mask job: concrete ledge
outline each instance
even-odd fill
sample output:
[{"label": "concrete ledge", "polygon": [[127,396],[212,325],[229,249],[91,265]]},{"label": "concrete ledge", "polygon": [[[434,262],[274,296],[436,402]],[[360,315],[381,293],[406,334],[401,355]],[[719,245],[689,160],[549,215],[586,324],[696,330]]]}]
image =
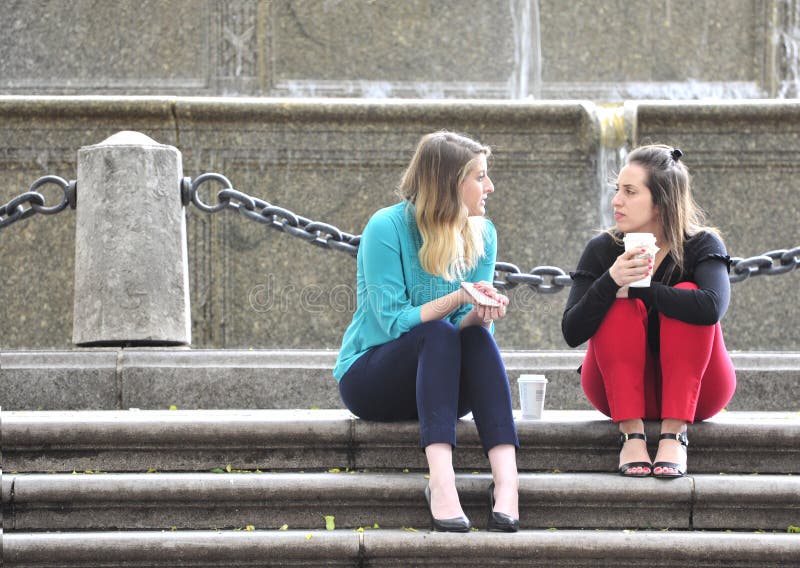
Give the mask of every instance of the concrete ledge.
[{"label": "concrete ledge", "polygon": [[705,529],[724,527],[731,529],[745,529],[751,526],[768,526],[778,529],[800,525],[800,476],[750,476],[726,475],[724,476],[694,476],[695,503],[693,517],[694,528]]},{"label": "concrete ledge", "polygon": [[[248,473],[217,474],[207,473],[177,474],[33,474],[5,475],[3,482],[8,487],[4,529],[19,531],[170,529],[230,529],[253,525],[259,529],[277,529],[285,524],[294,529],[324,529],[326,515],[334,515],[337,528],[371,527],[428,529],[430,517],[421,494],[427,482],[421,474],[344,472],[312,474]],[[741,476],[694,475],[667,483],[653,478],[633,481],[611,474],[522,474],[520,478],[520,506],[522,526],[527,529],[546,528],[726,529],[783,531],[800,520],[800,477],[781,475]],[[456,478],[462,504],[476,527],[485,529],[488,509],[486,491],[492,478],[487,474],[476,475],[464,474]]]},{"label": "concrete ledge", "polygon": [[[258,351],[166,349],[92,349],[76,351],[0,351],[0,406],[9,410],[107,410],[131,408],[156,409],[175,405],[181,408],[342,408],[337,385],[331,374],[336,358],[336,350],[262,350]],[[736,394],[728,410],[795,411],[800,407],[796,393],[800,391],[800,353],[764,352],[741,352],[732,354],[739,382]],[[515,406],[519,407],[516,379],[522,373],[542,373],[548,376],[547,408],[591,410],[580,387],[580,378],[576,370],[582,362],[584,351],[506,351],[502,353],[508,372]]]},{"label": "concrete ledge", "polygon": [[523,531],[512,535],[482,532],[462,534],[374,530],[360,534],[349,532],[262,531],[248,532],[160,532],[104,533],[85,532],[56,534],[22,533],[4,535],[5,565],[21,568],[52,566],[94,566],[106,568],[122,566],[217,566],[221,564],[241,566],[393,566],[480,566],[509,564],[539,567],[618,566],[622,563],[642,563],[655,567],[685,566],[740,568],[796,565],[800,560],[800,539],[793,535],[678,532]]},{"label": "concrete ledge", "polygon": [[193,532],[78,533],[48,534],[4,534],[4,564],[15,567],[64,566],[120,567],[125,566],[195,566],[208,567],[224,565],[234,566],[319,566],[322,558],[327,566],[356,566],[359,555],[359,538],[358,534],[339,532],[315,532],[307,539],[308,533],[293,531],[271,533],[199,531]]},{"label": "concrete ledge", "polygon": [[[202,471],[230,464],[233,468],[287,471],[328,469],[332,467],[375,470],[426,469],[423,453],[419,449],[419,427],[417,422],[379,423],[355,419],[349,412],[341,410],[252,410],[180,411],[3,412],[3,454],[5,471],[31,472],[100,470],[109,471]],[[695,473],[800,473],[800,416],[796,413],[761,413],[727,412],[690,428],[690,472]],[[517,460],[522,471],[615,471],[618,457],[617,428],[609,419],[594,411],[545,411],[544,419],[536,421],[517,420],[521,449]],[[464,419],[457,424],[458,448],[455,454],[455,467],[469,472],[488,468],[473,421]],[[647,423],[647,433],[653,445],[657,439],[658,423]]]},{"label": "concrete ledge", "polygon": [[[384,528],[414,527],[420,530],[429,528],[429,516],[422,494],[427,481],[421,474],[380,474],[345,472],[336,474],[181,474],[9,475],[12,490],[6,529],[31,531],[54,530],[165,529],[175,526],[181,529],[237,528],[252,524],[260,529],[276,529],[287,523],[292,529],[324,529],[326,515],[334,515],[337,528],[372,527],[375,523]],[[653,478],[634,484],[620,476],[604,474],[523,474],[520,480],[521,520],[525,528],[606,528],[610,527],[691,529],[692,480],[687,478],[665,485]],[[458,484],[463,506],[476,527],[485,528],[488,509],[487,488],[491,481],[490,475],[458,475]],[[738,522],[752,529],[784,529],[789,525],[760,524],[747,526],[746,512],[738,509]],[[782,505],[767,497],[761,508],[781,511],[796,504],[797,498]],[[736,495],[728,491],[727,497],[735,501]],[[780,487],[779,480],[769,488]]]}]

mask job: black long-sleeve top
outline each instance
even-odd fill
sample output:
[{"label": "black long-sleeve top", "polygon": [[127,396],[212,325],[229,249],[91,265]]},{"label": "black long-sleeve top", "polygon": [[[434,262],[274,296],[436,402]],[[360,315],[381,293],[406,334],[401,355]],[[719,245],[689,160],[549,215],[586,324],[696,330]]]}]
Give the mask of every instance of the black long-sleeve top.
[{"label": "black long-sleeve top", "polygon": [[[665,257],[652,277],[650,288],[628,288],[628,297],[642,299],[648,310],[648,340],[651,352],[660,352],[659,313],[695,325],[713,325],[724,316],[730,301],[730,282],[728,276],[731,262],[723,243],[715,234],[702,232],[687,238],[684,245],[684,272],[680,274],[670,255]],[[615,300],[618,287],[608,272],[618,256],[624,252],[624,244],[616,242],[608,233],[601,233],[588,243],[574,272],[570,273],[573,283],[562,319],[562,333],[567,343],[574,348],[592,337]],[[672,287],[677,283],[689,281],[697,284],[698,290],[677,289]]]}]

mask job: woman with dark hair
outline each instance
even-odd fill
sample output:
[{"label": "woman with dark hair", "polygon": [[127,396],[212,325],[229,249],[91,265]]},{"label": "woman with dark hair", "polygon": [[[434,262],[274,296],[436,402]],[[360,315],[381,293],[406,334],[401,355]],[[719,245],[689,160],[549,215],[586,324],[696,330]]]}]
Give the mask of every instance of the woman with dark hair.
[{"label": "woman with dark hair", "polygon": [[[485,217],[486,200],[495,189],[488,175],[489,148],[461,135],[442,131],[423,136],[398,188],[403,201],[374,213],[364,229],[357,257],[357,307],[344,336],[334,373],[345,407],[362,419],[384,421],[419,419],[421,439],[431,475],[425,491],[434,531],[467,532],[471,526],[459,503],[452,460],[458,418],[471,411],[492,470],[493,482],[489,489],[489,530],[513,532],[518,530],[518,479],[516,463],[517,436],[512,414],[510,391],[504,365],[492,334],[494,321],[504,317],[508,300],[491,286],[496,258],[496,231]],[[492,301],[481,304],[460,285],[463,281],[472,283]]]},{"label": "woman with dark hair", "polygon": [[[581,382],[587,398],[598,409],[619,424],[621,452],[618,472],[624,476],[670,478],[685,476],[687,466],[687,424],[716,415],[732,398],[736,383],[735,372],[723,340],[720,322],[728,307],[730,296],[730,259],[717,230],[704,226],[704,215],[692,198],[689,174],[679,149],[663,145],[649,145],[632,150],[618,176],[616,194],[612,201],[616,225],[589,241],[572,276],[573,284],[562,319],[562,332],[569,346],[575,347],[588,340],[587,352],[581,370]],[[637,249],[626,252],[622,240],[627,233],[653,233],[658,250],[654,258]],[[643,420],[661,420],[661,433],[655,461],[651,462],[647,449]],[[651,275],[650,287],[631,287],[632,283]]]}]

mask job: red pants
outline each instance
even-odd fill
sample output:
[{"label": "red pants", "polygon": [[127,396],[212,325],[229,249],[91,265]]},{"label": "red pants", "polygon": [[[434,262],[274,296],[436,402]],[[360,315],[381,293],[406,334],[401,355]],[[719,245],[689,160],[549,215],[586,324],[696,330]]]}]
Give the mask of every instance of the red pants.
[{"label": "red pants", "polygon": [[[660,359],[656,361],[647,344],[648,315],[644,303],[637,299],[617,299],[595,334],[589,341],[581,373],[582,388],[591,404],[617,422],[638,418],[653,420],[671,418],[691,422],[708,418],[718,413],[732,398],[736,384],[735,372],[729,355],[726,350],[719,322],[710,326],[692,325],[660,314]],[[694,283],[679,283],[676,288],[697,289]]]}]

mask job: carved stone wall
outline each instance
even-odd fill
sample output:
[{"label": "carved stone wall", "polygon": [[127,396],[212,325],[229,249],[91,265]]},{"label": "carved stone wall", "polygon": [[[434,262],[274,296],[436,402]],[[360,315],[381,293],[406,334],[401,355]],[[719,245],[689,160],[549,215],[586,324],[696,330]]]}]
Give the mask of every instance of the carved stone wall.
[{"label": "carved stone wall", "polygon": [[798,63],[798,0],[573,0],[235,0],[5,0],[0,7],[5,32],[0,37],[0,94],[75,94],[229,96],[465,98],[590,99],[594,100],[797,97]]}]

